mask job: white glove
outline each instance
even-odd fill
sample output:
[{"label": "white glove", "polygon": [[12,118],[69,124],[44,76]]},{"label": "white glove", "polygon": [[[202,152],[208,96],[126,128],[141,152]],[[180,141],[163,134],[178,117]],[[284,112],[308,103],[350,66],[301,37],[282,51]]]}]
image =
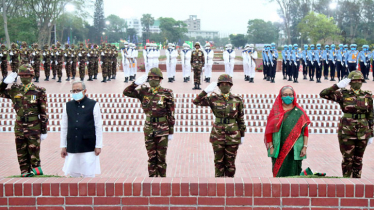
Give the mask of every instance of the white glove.
[{"label": "white glove", "polygon": [[344,66],[344,62],[341,62],[341,65]]},{"label": "white glove", "polygon": [[59,55],[59,52],[56,52],[56,55]]},{"label": "white glove", "polygon": [[33,52],[32,55],[35,56],[35,52]]},{"label": "white glove", "polygon": [[80,58],[82,56],[80,52],[78,55]]},{"label": "white glove", "polygon": [[52,51],[51,53],[52,57],[54,54]]},{"label": "white glove", "polygon": [[317,64],[320,66],[321,66],[321,63]]},{"label": "white glove", "polygon": [[46,61],[42,61],[43,65],[45,62]]},{"label": "white glove", "polygon": [[340,88],[343,88],[347,86],[351,81],[351,79],[346,78],[342,80],[336,85]]},{"label": "white glove", "polygon": [[173,139],[173,134],[169,134],[168,137],[168,139],[169,141]]},{"label": "white glove", "polygon": [[41,138],[40,136],[41,140],[42,141],[46,139],[48,134],[41,134]]},{"label": "white glove", "polygon": [[296,67],[297,66],[295,61],[293,61],[293,63]]},{"label": "white glove", "polygon": [[55,61],[55,65],[58,65],[58,61]]},{"label": "white glove", "polygon": [[88,52],[87,56],[90,57],[90,54]]},{"label": "white glove", "polygon": [[372,137],[370,138],[369,139],[367,145],[369,145],[373,143],[374,138]]},{"label": "white glove", "polygon": [[101,55],[104,56],[105,55],[102,51]]},{"label": "white glove", "polygon": [[101,65],[104,63],[101,61],[100,64]]},{"label": "white glove", "polygon": [[71,65],[73,62],[74,61],[70,61]]},{"label": "white glove", "polygon": [[80,63],[81,62],[78,62],[78,66]]},{"label": "white glove", "polygon": [[213,82],[207,86],[204,90],[204,91],[208,94],[214,91],[214,90],[217,86],[217,82]]},{"label": "white glove", "polygon": [[64,65],[66,65],[66,62],[64,62]]},{"label": "white glove", "polygon": [[8,84],[12,84],[14,82],[17,77],[17,73],[15,72],[10,73],[4,80],[4,83]]},{"label": "white glove", "polygon": [[67,54],[65,52],[64,56],[67,57]]},{"label": "white glove", "polygon": [[268,61],[267,63],[268,67],[270,65]]},{"label": "white glove", "polygon": [[358,69],[358,65],[356,65],[356,71]]},{"label": "white glove", "polygon": [[12,63],[12,60],[10,60],[10,63]]},{"label": "white glove", "polygon": [[368,65],[368,63],[365,63],[366,68]]},{"label": "white glove", "polygon": [[135,83],[136,85],[140,85],[144,84],[147,80],[147,76],[148,77],[145,73],[144,75],[140,77],[137,79],[136,79]]},{"label": "white glove", "polygon": [[46,54],[45,55],[44,51],[42,55],[45,56]]},{"label": "white glove", "polygon": [[241,137],[241,141],[240,144],[243,144],[244,142],[244,137]]},{"label": "white glove", "polygon": [[34,64],[34,61],[31,61],[31,64]]},{"label": "white glove", "polygon": [[0,57],[3,57],[3,55],[4,54],[0,53]]},{"label": "white glove", "polygon": [[87,60],[86,64],[88,65],[89,63]]},{"label": "white glove", "polygon": [[12,51],[10,53],[11,56],[14,55]]}]

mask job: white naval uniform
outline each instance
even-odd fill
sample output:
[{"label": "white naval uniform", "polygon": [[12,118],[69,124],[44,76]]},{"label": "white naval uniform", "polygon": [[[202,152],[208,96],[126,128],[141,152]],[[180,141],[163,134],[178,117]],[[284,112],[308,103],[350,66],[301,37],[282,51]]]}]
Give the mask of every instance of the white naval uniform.
[{"label": "white naval uniform", "polygon": [[122,58],[122,62],[124,74],[124,77],[129,77],[130,75],[130,62],[128,58],[129,58],[129,54],[128,50],[126,54],[125,51],[125,49],[122,49],[121,52]]},{"label": "white naval uniform", "polygon": [[214,55],[214,51],[211,49],[208,50],[206,49],[205,48],[204,53],[205,60],[204,73],[206,78],[211,78],[212,72],[212,68]]},{"label": "white naval uniform", "polygon": [[248,51],[247,50],[243,50],[242,52],[243,64],[243,68],[244,74],[245,76],[249,76],[249,67],[248,63],[249,59]]},{"label": "white naval uniform", "polygon": [[176,61],[177,61],[176,59],[178,55],[177,51],[173,49],[170,49],[166,50],[166,55],[167,59],[166,60],[167,74],[168,78],[173,78],[173,76],[175,76]]},{"label": "white naval uniform", "polygon": [[131,67],[130,76],[135,76],[137,72],[137,64],[138,50],[136,49],[132,49],[132,56],[131,56],[133,59],[133,63]]},{"label": "white naval uniform", "polygon": [[[67,153],[64,165],[62,169],[66,176],[69,175],[73,177],[81,177],[79,176],[88,177],[93,177],[97,174],[101,174],[100,161],[99,156],[96,156],[94,151],[90,152],[78,153]],[[94,121],[95,127],[96,143],[95,148],[102,148],[103,144],[102,135],[102,126],[103,124],[100,110],[100,106],[97,101],[93,110]],[[68,118],[66,108],[66,104],[63,105],[63,110],[61,122],[60,145],[61,148],[67,148]]]},{"label": "white naval uniform", "polygon": [[250,78],[254,78],[255,76],[256,63],[255,62],[253,59],[257,59],[258,58],[257,51],[253,50],[255,49],[251,49],[247,51],[248,55],[248,68],[249,76]]},{"label": "white naval uniform", "polygon": [[147,49],[143,50],[143,56],[144,58],[145,70],[147,76],[149,71],[150,71],[151,67],[151,50]]},{"label": "white naval uniform", "polygon": [[231,49],[224,51],[223,56],[225,67],[225,73],[233,77],[233,73],[235,61],[235,51]]},{"label": "white naval uniform", "polygon": [[189,49],[185,49],[180,51],[181,62],[183,75],[183,78],[188,77],[190,77],[191,73],[191,66],[190,62],[191,58],[191,50]]}]

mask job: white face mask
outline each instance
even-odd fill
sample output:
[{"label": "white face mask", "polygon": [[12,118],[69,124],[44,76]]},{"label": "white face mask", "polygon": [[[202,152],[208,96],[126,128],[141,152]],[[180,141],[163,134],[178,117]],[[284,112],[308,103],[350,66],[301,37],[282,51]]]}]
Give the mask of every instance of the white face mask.
[{"label": "white face mask", "polygon": [[210,49],[210,47],[206,47],[206,49]]},{"label": "white face mask", "polygon": [[187,48],[189,47],[184,47],[185,50],[189,49]]}]

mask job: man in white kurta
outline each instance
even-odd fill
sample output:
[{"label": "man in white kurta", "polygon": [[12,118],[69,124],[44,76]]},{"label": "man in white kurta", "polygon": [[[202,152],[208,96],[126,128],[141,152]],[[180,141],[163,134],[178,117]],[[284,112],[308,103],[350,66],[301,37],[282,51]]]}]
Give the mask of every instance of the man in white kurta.
[{"label": "man in white kurta", "polygon": [[212,73],[212,68],[214,55],[214,51],[211,48],[211,47],[210,43],[206,43],[204,51],[205,60],[204,73],[206,78],[205,81],[209,83],[210,83],[210,81]]},{"label": "man in white kurta", "polygon": [[229,76],[233,77],[233,73],[235,61],[235,52],[232,48],[232,46],[231,44],[227,44],[226,50],[223,52],[223,56],[225,67],[225,73],[231,75]]},{"label": "man in white kurta", "polygon": [[184,82],[188,82],[190,78],[191,72],[191,66],[190,62],[191,56],[191,51],[188,44],[184,43],[183,46],[183,50],[180,51],[180,55],[181,61],[182,70],[183,74]]},{"label": "man in white kurta", "polygon": [[73,82],[71,93],[74,100],[67,102],[63,107],[63,112],[61,122],[61,132],[60,137],[61,157],[66,159],[62,170],[66,176],[69,175],[72,177],[93,177],[97,174],[101,174],[99,155],[101,153],[102,143],[102,121],[99,104],[85,95],[87,91],[84,82],[80,81]]}]

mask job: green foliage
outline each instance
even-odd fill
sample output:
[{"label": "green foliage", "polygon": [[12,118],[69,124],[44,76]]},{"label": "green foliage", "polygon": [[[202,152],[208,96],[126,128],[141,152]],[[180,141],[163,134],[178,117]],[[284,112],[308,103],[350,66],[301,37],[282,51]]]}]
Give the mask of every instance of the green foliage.
[{"label": "green foliage", "polygon": [[106,36],[108,39],[108,41],[109,43],[118,42],[125,37],[126,37],[126,33],[125,31],[127,28],[127,24],[125,20],[116,15],[112,15],[114,14],[110,15],[106,18],[106,21],[109,21],[109,23],[110,24],[106,25]]},{"label": "green foliage", "polygon": [[151,38],[150,37],[150,28],[154,23],[154,17],[151,16],[151,14],[143,14],[141,19],[141,23],[143,27],[144,37],[143,36],[144,40]]},{"label": "green foliage", "polygon": [[101,35],[104,30],[105,23],[104,10],[104,5],[103,0],[96,0],[95,4],[94,21],[94,25],[93,25],[95,30],[93,31],[92,38],[95,43],[99,43]]},{"label": "green foliage", "polygon": [[248,21],[247,31],[248,37],[248,41],[255,44],[262,43],[262,44],[267,43],[276,42],[278,39],[278,34],[279,32],[278,27],[271,22],[270,21],[266,22],[264,20],[260,19],[256,19],[252,20]]},{"label": "green foliage", "polygon": [[231,42],[234,46],[235,47],[245,47],[243,46],[247,43],[247,39],[244,34],[239,34],[233,35],[235,34],[230,34],[229,37]]},{"label": "green foliage", "polygon": [[185,33],[188,32],[187,27],[186,29],[187,25],[182,21],[176,21],[175,19],[171,18],[166,18],[160,17],[159,20],[160,20],[160,24],[161,34],[163,35],[164,41],[165,43],[167,39],[167,42],[178,42],[180,38],[184,36]]},{"label": "green foliage", "polygon": [[339,42],[341,38],[339,34],[339,29],[335,24],[333,18],[327,18],[325,15],[321,14],[317,14],[313,12],[312,12],[308,14],[308,15],[304,17],[300,23],[299,22],[298,28],[303,38],[304,37],[305,37],[309,39],[314,43],[321,42],[321,44],[325,44],[328,40],[333,42]]},{"label": "green foliage", "polygon": [[[36,18],[35,16],[30,16],[28,17],[19,17],[9,18],[8,21],[8,30],[10,38],[10,42],[25,41],[30,44],[30,43],[34,43],[38,41],[37,35],[38,35],[37,29]],[[0,24],[0,37],[5,37],[4,26],[4,24]]]}]

